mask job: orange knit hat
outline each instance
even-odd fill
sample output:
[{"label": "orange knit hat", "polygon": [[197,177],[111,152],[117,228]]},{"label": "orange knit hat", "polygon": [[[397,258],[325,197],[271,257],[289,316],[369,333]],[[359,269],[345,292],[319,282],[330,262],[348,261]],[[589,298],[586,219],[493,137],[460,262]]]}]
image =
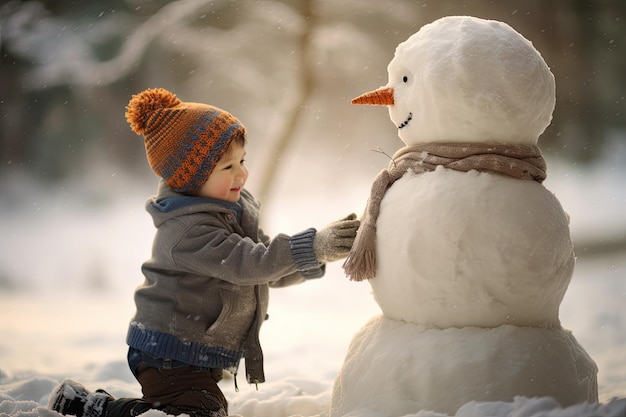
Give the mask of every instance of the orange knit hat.
[{"label": "orange knit hat", "polygon": [[245,135],[245,128],[238,119],[226,111],[207,104],[183,102],[172,93],[162,88],[145,90],[133,96],[126,108],[126,118],[133,131],[144,136],[147,159],[153,171],[177,192],[192,195],[196,195],[213,170],[215,165],[227,150],[233,138],[237,135]]}]

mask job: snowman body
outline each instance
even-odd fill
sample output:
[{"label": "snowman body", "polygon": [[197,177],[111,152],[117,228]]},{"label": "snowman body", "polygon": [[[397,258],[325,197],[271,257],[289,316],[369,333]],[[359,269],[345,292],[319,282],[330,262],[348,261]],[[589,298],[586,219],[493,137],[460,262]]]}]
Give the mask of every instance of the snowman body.
[{"label": "snowman body", "polygon": [[440,168],[418,175],[408,172],[387,191],[381,205],[377,225],[377,274],[370,282],[374,296],[383,313],[369,321],[354,337],[333,388],[331,416],[399,416],[425,410],[454,415],[460,406],[470,401],[513,401],[515,396],[536,397],[551,396],[564,406],[586,401],[597,401],[596,365],[570,332],[561,328],[558,311],[574,269],[574,254],[568,226],[568,218],[555,196],[539,183],[472,171],[466,173]]},{"label": "snowman body", "polygon": [[[512,401],[516,396],[537,397],[551,396],[563,406],[597,400],[597,367],[571,333],[560,326],[559,308],[573,273],[575,260],[568,218],[555,196],[537,181],[472,170],[464,173],[439,166],[434,170],[417,174],[409,170],[385,191],[376,221],[376,270],[370,284],[383,314],[373,318],[354,336],[332,390],[330,417],[401,416],[427,410],[454,415],[459,406],[471,401]],[[426,25],[399,46],[388,68],[389,84],[352,101],[356,104],[386,105],[401,140],[408,146],[439,143],[537,146],[538,137],[550,123],[555,103],[555,81],[550,69],[531,43],[505,23],[465,16],[449,16]]]},{"label": "snowman body", "polygon": [[568,226],[568,218],[555,196],[538,182],[515,179],[501,175],[471,171],[467,173],[441,168],[434,171],[416,175],[410,172],[394,183],[383,198],[377,223],[377,274],[370,282],[375,299],[387,317],[430,327],[442,328],[471,326],[478,327],[493,327],[505,324],[552,328],[559,327],[558,310],[573,273],[575,259]]},{"label": "snowman body", "polygon": [[564,407],[578,402],[597,401],[595,365],[570,332],[558,329],[504,325],[492,328],[469,327],[437,329],[392,319],[382,315],[373,318],[355,334],[349,347],[344,364],[334,383],[330,411],[330,417],[397,417],[416,414],[423,409],[453,416],[461,406],[471,401],[497,401],[512,402],[517,395],[529,398],[551,396]]}]

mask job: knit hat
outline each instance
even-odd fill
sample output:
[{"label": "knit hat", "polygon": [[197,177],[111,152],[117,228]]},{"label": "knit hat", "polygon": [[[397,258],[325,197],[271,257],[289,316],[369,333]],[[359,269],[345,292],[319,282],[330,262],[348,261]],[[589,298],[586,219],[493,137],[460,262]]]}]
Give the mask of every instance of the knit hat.
[{"label": "knit hat", "polygon": [[173,93],[161,88],[145,90],[133,96],[126,108],[126,118],[133,131],[144,136],[147,159],[153,171],[176,191],[185,194],[196,195],[207,180],[217,163],[227,150],[233,138],[245,135],[245,128],[237,118],[225,111],[211,105],[181,101]]}]

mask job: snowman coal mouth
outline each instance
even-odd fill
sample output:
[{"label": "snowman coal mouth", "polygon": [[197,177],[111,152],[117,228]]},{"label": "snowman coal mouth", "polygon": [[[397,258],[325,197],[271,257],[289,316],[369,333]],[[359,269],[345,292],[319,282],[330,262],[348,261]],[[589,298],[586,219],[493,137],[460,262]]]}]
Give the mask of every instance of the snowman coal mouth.
[{"label": "snowman coal mouth", "polygon": [[409,113],[408,117],[396,128],[401,129],[407,126],[412,119],[412,113]]}]

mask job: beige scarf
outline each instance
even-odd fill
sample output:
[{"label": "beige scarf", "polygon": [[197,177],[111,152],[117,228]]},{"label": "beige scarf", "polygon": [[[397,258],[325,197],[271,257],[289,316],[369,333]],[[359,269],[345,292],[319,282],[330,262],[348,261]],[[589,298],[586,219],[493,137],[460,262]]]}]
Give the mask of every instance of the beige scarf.
[{"label": "beige scarf", "polygon": [[343,266],[347,276],[356,281],[373,278],[376,272],[375,250],[376,246],[376,224],[382,199],[387,189],[410,169],[419,174],[434,170],[438,166],[465,172],[472,170],[495,173],[526,180],[534,180],[540,183],[546,178],[546,165],[539,148],[531,145],[519,145],[460,143],[429,143],[400,148],[393,156],[387,169],[382,171],[374,180],[369,197],[354,244]]}]

